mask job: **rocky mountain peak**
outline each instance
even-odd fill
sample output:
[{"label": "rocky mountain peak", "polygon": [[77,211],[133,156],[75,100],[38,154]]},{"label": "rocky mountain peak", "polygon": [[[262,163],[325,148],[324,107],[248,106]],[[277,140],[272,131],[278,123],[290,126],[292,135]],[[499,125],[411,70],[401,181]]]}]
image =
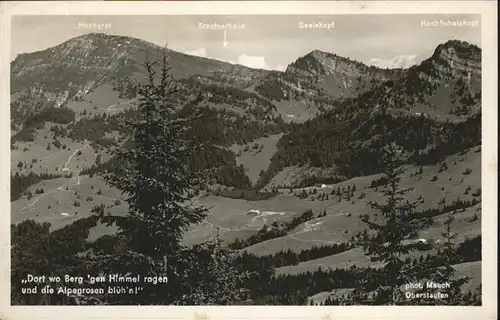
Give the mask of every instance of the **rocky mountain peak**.
[{"label": "rocky mountain peak", "polygon": [[434,52],[434,56],[438,55],[455,54],[461,58],[466,59],[479,60],[481,57],[481,49],[477,46],[466,41],[456,40],[450,40],[437,46]]},{"label": "rocky mountain peak", "polygon": [[323,75],[329,75],[337,73],[348,74],[354,72],[358,73],[366,66],[356,61],[341,57],[335,54],[317,50],[315,50],[296,60],[296,61],[289,65],[286,71],[288,73],[297,73],[305,75],[314,75],[318,74]]},{"label": "rocky mountain peak", "polygon": [[477,46],[464,41],[455,40],[451,40],[438,46],[431,57],[423,61],[420,65],[413,68],[411,72],[417,75],[417,77],[429,83],[439,83],[443,81],[448,81],[452,79],[463,79],[470,83],[470,78],[474,78],[480,82],[481,70],[481,49]]},{"label": "rocky mountain peak", "polygon": [[388,80],[393,80],[399,78],[403,72],[401,69],[381,69],[374,66],[369,66],[361,62],[332,53],[326,52],[319,50],[314,50],[299,58],[288,66],[282,78],[282,84],[290,89],[288,96],[292,96],[291,91],[297,91],[294,96],[306,94],[307,95],[312,95],[316,94],[327,95],[335,99],[342,99],[348,97],[352,97],[369,90],[379,83]]},{"label": "rocky mountain peak", "polygon": [[477,46],[464,41],[455,40],[451,40],[438,46],[434,52],[433,56],[431,57],[437,66],[441,67],[445,67],[443,71],[451,72],[456,75],[466,75],[479,76],[481,73],[481,49]]}]

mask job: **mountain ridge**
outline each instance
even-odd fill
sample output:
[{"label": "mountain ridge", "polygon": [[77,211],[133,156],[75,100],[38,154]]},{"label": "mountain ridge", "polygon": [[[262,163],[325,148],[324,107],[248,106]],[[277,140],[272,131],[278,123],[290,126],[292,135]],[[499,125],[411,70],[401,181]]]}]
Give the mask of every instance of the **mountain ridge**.
[{"label": "mountain ridge", "polygon": [[[232,64],[214,59],[194,56],[167,49],[172,67],[173,77],[179,79],[194,77],[200,80],[257,92],[269,100],[276,102],[284,100],[303,100],[310,104],[316,104],[315,97],[327,98],[338,99],[356,96],[363,92],[369,91],[387,81],[395,81],[402,78],[420,65],[405,69],[384,69],[372,66],[331,53],[318,50],[314,50],[290,63],[284,72],[255,69],[241,65]],[[165,48],[137,38],[99,33],[89,33],[68,40],[56,46],[38,52],[19,54],[11,64],[11,92],[15,100],[18,95],[36,95],[59,106],[71,99],[80,98],[97,87],[116,78],[132,77],[141,78],[140,64],[146,59],[146,47],[150,59],[157,60]],[[463,42],[451,40],[438,46],[431,58],[445,60],[456,57],[456,66],[466,70],[461,56],[455,56],[454,52],[461,52],[466,49]],[[75,72],[81,75],[82,81],[71,78]],[[479,71],[473,70],[473,76],[477,75]]]}]

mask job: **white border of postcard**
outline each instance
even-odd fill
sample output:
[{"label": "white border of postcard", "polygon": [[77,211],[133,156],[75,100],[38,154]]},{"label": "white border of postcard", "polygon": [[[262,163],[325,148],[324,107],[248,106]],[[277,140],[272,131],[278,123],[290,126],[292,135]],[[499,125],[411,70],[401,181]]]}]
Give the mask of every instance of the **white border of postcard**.
[{"label": "white border of postcard", "polygon": [[[171,2],[155,1],[95,1],[27,2],[1,2],[1,96],[0,117],[4,134],[0,135],[1,146],[5,153],[0,159],[2,171],[1,196],[1,264],[0,319],[11,320],[30,319],[98,319],[151,319],[155,318],[170,319],[212,319],[216,320],[261,319],[394,319],[496,319],[497,301],[497,245],[497,56],[497,10],[496,1],[347,1],[305,1],[299,2],[277,1],[260,2],[230,1]],[[482,106],[483,110],[482,123],[482,188],[483,192],[482,221],[482,291],[482,307],[422,307],[404,306],[400,307],[326,306],[223,306],[192,306],[186,307],[164,306],[73,307],[67,306],[10,306],[10,193],[8,175],[10,171],[9,148],[10,109],[9,105],[10,53],[10,16],[15,15],[165,15],[253,14],[272,15],[281,14],[423,14],[460,13],[481,14],[482,40]]]}]

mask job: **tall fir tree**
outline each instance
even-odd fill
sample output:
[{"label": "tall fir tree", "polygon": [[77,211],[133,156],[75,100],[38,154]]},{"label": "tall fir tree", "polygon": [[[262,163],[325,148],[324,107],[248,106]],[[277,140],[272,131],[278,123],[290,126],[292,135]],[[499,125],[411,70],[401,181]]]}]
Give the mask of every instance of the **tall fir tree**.
[{"label": "tall fir tree", "polygon": [[[416,266],[420,270],[423,286],[422,290],[417,290],[416,294],[421,294],[413,302],[414,304],[425,305],[462,305],[470,304],[461,290],[461,287],[469,281],[471,277],[456,277],[456,271],[453,265],[461,262],[461,258],[457,253],[456,246],[454,242],[458,235],[452,231],[452,224],[454,220],[454,212],[450,210],[447,216],[443,223],[445,230],[440,234],[444,241],[443,246],[443,250],[436,254],[430,254],[425,262]],[[427,281],[444,286],[438,289],[427,288]],[[438,291],[441,294],[441,298],[435,298]],[[433,296],[427,296],[428,293],[435,295]]]},{"label": "tall fir tree", "polygon": [[380,277],[373,278],[369,277],[362,279],[354,294],[357,303],[366,304],[401,304],[406,301],[402,289],[404,285],[415,280],[415,274],[405,261],[405,255],[414,250],[414,246],[407,240],[418,227],[420,223],[413,215],[417,206],[416,202],[405,201],[403,197],[407,191],[399,187],[400,177],[403,172],[401,150],[396,144],[390,143],[383,149],[381,161],[384,165],[384,175],[386,179],[386,185],[380,191],[386,198],[386,203],[370,202],[370,207],[375,210],[383,220],[379,222],[371,219],[366,214],[362,219],[368,226],[369,232],[360,234],[359,242],[372,261],[381,263]]},{"label": "tall fir tree", "polygon": [[223,240],[218,233],[217,236],[208,239],[202,243],[191,248],[186,248],[183,255],[189,263],[183,274],[185,281],[184,294],[174,303],[180,305],[240,305],[249,303],[249,290],[245,288],[245,283],[249,278],[251,274],[245,267],[241,268],[237,265],[237,253],[228,251],[222,247]]},{"label": "tall fir tree", "polygon": [[385,184],[378,190],[386,199],[385,203],[369,202],[369,206],[377,212],[376,216],[380,217],[379,221],[372,219],[367,215],[362,216],[362,221],[368,225],[369,232],[359,233],[358,242],[372,261],[380,263],[383,267],[377,277],[363,277],[353,294],[354,303],[361,304],[389,305],[404,304],[406,300],[403,288],[406,284],[416,281],[416,274],[411,264],[405,262],[407,254],[416,249],[409,241],[421,224],[414,214],[419,202],[405,201],[404,196],[408,191],[399,187],[399,185],[404,169],[404,148],[396,144],[390,134],[390,116],[387,111],[394,105],[394,101],[388,101],[387,105],[383,104],[377,106],[378,112],[376,113],[378,128],[377,143],[381,146],[380,157],[377,161],[383,170],[383,176],[381,180]]},{"label": "tall fir tree", "polygon": [[445,241],[444,245],[444,249],[440,255],[433,258],[436,259],[440,259],[437,261],[442,261],[442,266],[436,269],[436,274],[434,275],[432,280],[437,283],[446,283],[450,284],[450,288],[446,290],[448,295],[445,304],[450,305],[457,305],[463,303],[463,295],[461,291],[461,286],[469,281],[471,277],[456,277],[456,271],[453,265],[461,262],[461,259],[456,250],[455,240],[458,236],[458,234],[452,231],[452,224],[454,221],[454,212],[450,211],[444,223],[445,227],[445,231],[441,233],[441,235]]},{"label": "tall fir tree", "polygon": [[140,292],[127,295],[121,295],[115,303],[140,304],[168,304],[176,302],[184,289],[183,274],[189,263],[184,256],[185,251],[180,244],[184,231],[194,224],[201,222],[207,215],[206,208],[188,205],[189,195],[193,190],[199,190],[204,180],[203,174],[190,172],[186,162],[196,146],[184,138],[193,118],[179,118],[172,102],[172,96],[177,89],[170,75],[170,68],[165,50],[162,58],[161,73],[158,82],[154,69],[155,63],[147,60],[144,65],[148,73],[148,79],[145,84],[139,84],[137,91],[139,97],[138,110],[138,118],[127,123],[133,133],[126,146],[114,149],[115,165],[104,177],[107,183],[121,191],[128,206],[127,216],[107,216],[101,218],[108,224],[115,223],[118,228],[117,237],[122,249],[101,261],[100,272],[136,275],[143,277],[167,277],[168,284],[143,283]]}]

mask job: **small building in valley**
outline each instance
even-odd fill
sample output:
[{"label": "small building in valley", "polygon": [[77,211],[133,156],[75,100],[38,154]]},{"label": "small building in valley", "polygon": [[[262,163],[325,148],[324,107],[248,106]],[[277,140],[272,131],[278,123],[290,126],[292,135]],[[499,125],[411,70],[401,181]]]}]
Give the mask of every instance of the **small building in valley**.
[{"label": "small building in valley", "polygon": [[247,214],[248,215],[250,215],[255,216],[260,214],[261,213],[260,210],[252,209],[248,211]]}]

